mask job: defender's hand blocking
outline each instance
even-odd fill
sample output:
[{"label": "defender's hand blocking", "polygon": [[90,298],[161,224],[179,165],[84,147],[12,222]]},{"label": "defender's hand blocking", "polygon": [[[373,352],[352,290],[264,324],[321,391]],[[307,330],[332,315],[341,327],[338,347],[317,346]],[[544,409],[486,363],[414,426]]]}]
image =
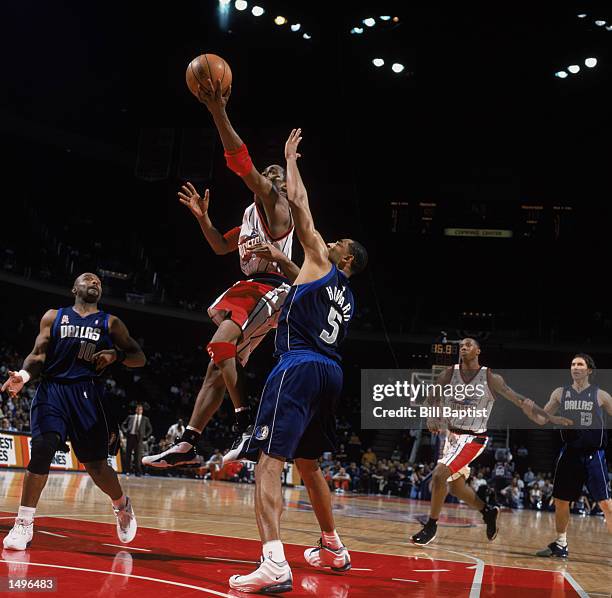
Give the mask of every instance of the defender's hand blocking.
[{"label": "defender's hand blocking", "polygon": [[302,139],[301,134],[301,128],[297,128],[292,130],[286,142],[285,147],[285,156],[286,160],[293,159],[297,159],[301,157],[301,154],[297,153],[298,146]]},{"label": "defender's hand blocking", "polygon": [[207,80],[210,90],[198,84],[198,100],[206,106],[210,112],[220,111],[224,110],[231,94],[231,84],[227,89],[225,94],[222,93],[221,86],[221,81],[219,78],[214,84],[211,79]]},{"label": "defender's hand blocking", "polygon": [[4,383],[1,388],[1,392],[7,392],[12,399],[18,396],[25,384],[21,376],[17,372],[13,371],[9,371],[9,377]]},{"label": "defender's hand blocking", "polygon": [[179,201],[184,205],[188,207],[194,216],[199,219],[203,217],[208,212],[209,202],[209,190],[206,189],[203,198],[199,195],[194,186],[188,181],[182,188],[183,192],[178,192]]},{"label": "defender's hand blocking", "polygon": [[264,243],[253,246],[249,251],[254,254],[258,257],[265,260],[269,262],[279,262],[284,260],[285,255],[279,250],[270,243]]}]

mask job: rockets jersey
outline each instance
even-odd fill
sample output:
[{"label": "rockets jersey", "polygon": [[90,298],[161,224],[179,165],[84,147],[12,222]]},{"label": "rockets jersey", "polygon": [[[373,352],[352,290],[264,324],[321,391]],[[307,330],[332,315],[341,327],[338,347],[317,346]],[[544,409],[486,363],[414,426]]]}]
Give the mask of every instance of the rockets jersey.
[{"label": "rockets jersey", "polygon": [[354,298],[348,283],[348,278],[332,264],[330,272],[323,277],[312,282],[292,286],[283,305],[275,337],[275,357],[291,351],[313,351],[340,362],[339,347],[346,335],[350,321],[354,313]]},{"label": "rockets jersey", "polygon": [[586,450],[594,450],[607,447],[607,434],[604,419],[604,413],[597,400],[598,387],[592,384],[578,393],[571,385],[563,388],[560,405],[557,415],[573,420],[574,429],[561,429],[561,436],[568,447]]},{"label": "rockets jersey", "polygon": [[96,352],[107,349],[113,348],[108,325],[109,315],[101,310],[82,318],[72,307],[64,307],[59,309],[51,329],[51,336],[43,370],[44,377],[48,380],[62,382],[84,380],[98,377],[91,359]]},{"label": "rockets jersey", "polygon": [[294,227],[292,221],[289,229],[283,236],[275,238],[270,234],[262,209],[254,202],[245,209],[239,235],[238,250],[242,272],[247,276],[259,273],[270,273],[283,275],[276,262],[269,262],[248,251],[254,246],[261,243],[270,243],[284,254],[291,260]]},{"label": "rockets jersey", "polygon": [[[455,363],[450,383],[454,388],[451,408],[459,410],[470,407],[477,414],[463,417],[448,418],[448,425],[454,428],[481,434],[486,432],[488,420],[495,398],[488,385],[488,368],[483,366],[469,380],[465,380],[459,364]],[[468,385],[473,386],[475,390],[470,397],[459,399],[459,388],[464,389]],[[472,374],[473,370],[468,372],[468,376]]]}]

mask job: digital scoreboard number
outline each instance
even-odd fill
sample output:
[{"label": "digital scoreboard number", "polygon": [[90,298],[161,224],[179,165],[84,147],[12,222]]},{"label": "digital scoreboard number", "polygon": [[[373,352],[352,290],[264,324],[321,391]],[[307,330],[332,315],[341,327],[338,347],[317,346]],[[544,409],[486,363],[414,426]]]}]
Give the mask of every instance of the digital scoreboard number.
[{"label": "digital scoreboard number", "polygon": [[443,343],[439,342],[431,344],[430,349],[430,354],[432,365],[450,365],[458,362],[459,344],[456,342],[449,342]]}]

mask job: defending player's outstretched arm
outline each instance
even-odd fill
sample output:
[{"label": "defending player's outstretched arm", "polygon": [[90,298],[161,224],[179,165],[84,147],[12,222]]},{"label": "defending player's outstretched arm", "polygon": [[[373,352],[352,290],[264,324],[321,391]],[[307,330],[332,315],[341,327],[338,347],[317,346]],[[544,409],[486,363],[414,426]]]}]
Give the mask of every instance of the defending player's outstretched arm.
[{"label": "defending player's outstretched arm", "polygon": [[237,250],[240,230],[240,227],[235,227],[223,235],[213,224],[208,214],[210,195],[206,188],[203,199],[199,194],[193,185],[188,181],[178,193],[179,200],[183,205],[187,206],[198,222],[204,236],[216,255],[224,255],[233,251]]},{"label": "defending player's outstretched arm", "polygon": [[28,381],[39,376],[43,368],[46,359],[46,355],[51,335],[51,329],[57,315],[57,310],[47,310],[42,319],[41,318],[39,333],[36,338],[34,347],[31,352],[25,359],[20,371],[9,371],[9,377],[2,386],[1,391],[7,391],[11,397],[16,397]]},{"label": "defending player's outstretched arm", "polygon": [[226,105],[231,93],[231,85],[223,96],[220,79],[214,83],[209,79],[208,83],[212,92],[202,86],[198,86],[199,92],[198,99],[205,104],[211,114],[222,141],[226,159],[229,168],[241,177],[250,190],[263,202],[267,213],[269,217],[274,213],[285,222],[289,222],[290,218],[286,201],[279,201],[280,195],[270,179],[262,175],[254,166],[245,144],[233,127],[226,112]]},{"label": "defending player's outstretched arm", "polygon": [[489,385],[491,389],[519,407],[527,417],[539,425],[543,425],[548,422],[557,425],[567,426],[573,424],[572,420],[558,416],[548,412],[537,405],[530,399],[521,395],[510,388],[501,375],[490,373],[489,380]]},{"label": "defending player's outstretched arm", "polygon": [[289,203],[291,207],[295,225],[295,229],[299,240],[304,250],[305,259],[295,284],[301,284],[319,279],[330,271],[330,264],[327,245],[315,227],[313,218],[309,207],[308,196],[297,165],[297,160],[301,155],[296,151],[301,139],[301,129],[293,129],[285,145],[285,156],[287,163],[287,190]]}]

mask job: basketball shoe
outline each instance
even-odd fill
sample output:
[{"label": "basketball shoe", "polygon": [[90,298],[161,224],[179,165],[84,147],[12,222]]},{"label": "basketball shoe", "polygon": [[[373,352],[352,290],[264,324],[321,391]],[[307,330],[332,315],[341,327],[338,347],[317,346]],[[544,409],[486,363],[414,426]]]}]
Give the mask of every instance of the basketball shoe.
[{"label": "basketball shoe", "polygon": [[247,454],[246,449],[248,443],[253,433],[254,428],[251,424],[247,429],[236,438],[228,452],[223,457],[223,462],[222,467],[232,462],[238,461],[245,458]]},{"label": "basketball shoe", "polygon": [[312,566],[318,568],[330,567],[334,572],[345,572],[351,569],[351,561],[349,552],[343,544],[339,549],[334,549],[328,546],[323,545],[322,539],[320,537],[317,547],[307,549],[304,553],[304,557],[307,563]]},{"label": "basketball shoe", "polygon": [[500,510],[498,506],[489,507],[488,504],[481,513],[484,521],[486,525],[486,533],[488,541],[493,541],[496,537],[499,531],[498,518],[499,518]]},{"label": "basketball shoe", "polygon": [[113,510],[117,519],[117,536],[122,543],[130,543],[135,537],[137,530],[137,523],[130,498],[126,496],[126,503],[123,508],[113,507]]},{"label": "basketball shoe", "polygon": [[544,549],[537,552],[535,556],[542,557],[549,557],[564,558],[568,558],[569,555],[568,546],[563,546],[559,545],[556,541],[553,541]]},{"label": "basketball shoe", "polygon": [[21,551],[25,550],[31,543],[33,536],[33,520],[28,522],[26,519],[16,518],[13,528],[9,532],[3,539],[3,545],[5,549]]},{"label": "basketball shoe", "polygon": [[412,543],[423,546],[427,545],[433,541],[436,537],[437,533],[437,523],[430,518],[423,527],[421,531],[411,537]]},{"label": "basketball shoe", "polygon": [[180,465],[195,464],[200,463],[194,447],[190,443],[182,441],[177,438],[171,447],[159,454],[143,457],[141,461],[143,465],[159,468],[168,468]]},{"label": "basketball shoe", "polygon": [[289,592],[293,589],[292,581],[293,582],[291,570],[286,560],[280,563],[273,561],[269,558],[264,558],[260,563],[259,567],[252,573],[248,575],[234,575],[230,577],[229,584],[231,588],[243,592],[269,594]]}]

